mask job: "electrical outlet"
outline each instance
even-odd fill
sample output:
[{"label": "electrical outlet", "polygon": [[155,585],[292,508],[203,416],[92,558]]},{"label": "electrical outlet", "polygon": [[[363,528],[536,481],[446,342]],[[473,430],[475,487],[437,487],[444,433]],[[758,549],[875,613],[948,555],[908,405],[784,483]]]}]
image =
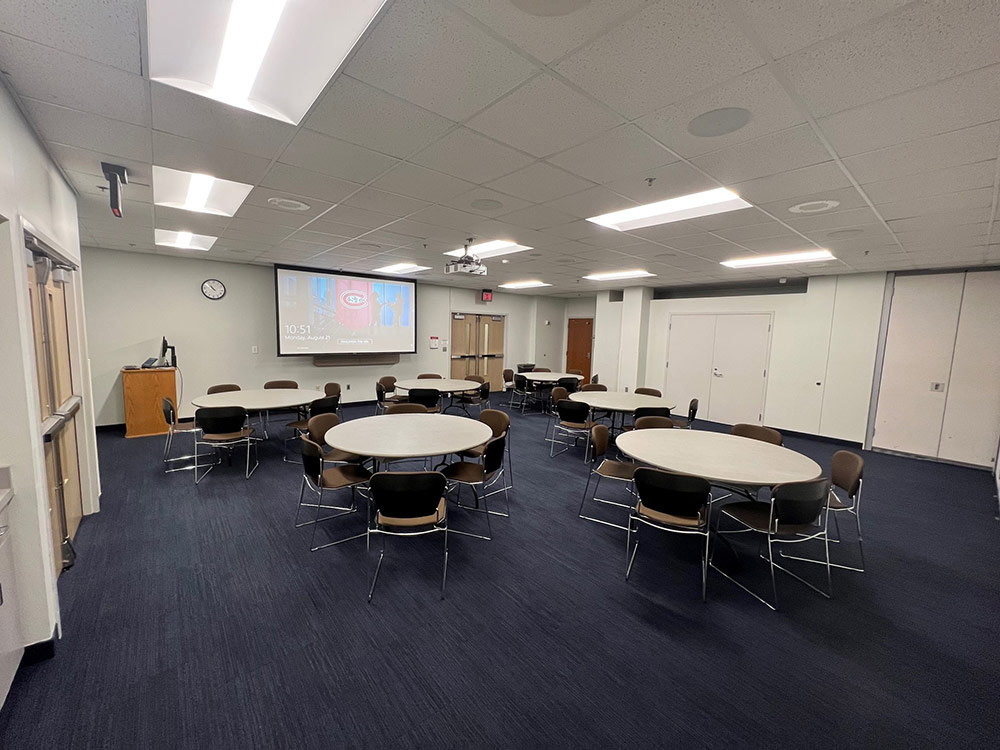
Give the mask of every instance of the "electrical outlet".
[{"label": "electrical outlet", "polygon": [[259,352],[259,347],[257,346],[252,346],[251,349],[251,353],[254,354],[258,354]]},{"label": "electrical outlet", "polygon": [[350,390],[351,388],[351,386],[349,382],[346,386],[346,390]]}]

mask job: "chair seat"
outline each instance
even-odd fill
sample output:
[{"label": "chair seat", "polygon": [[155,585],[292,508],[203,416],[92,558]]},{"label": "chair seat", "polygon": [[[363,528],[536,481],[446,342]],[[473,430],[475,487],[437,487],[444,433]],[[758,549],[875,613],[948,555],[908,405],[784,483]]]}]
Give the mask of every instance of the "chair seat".
[{"label": "chair seat", "polygon": [[173,432],[194,432],[198,430],[196,423],[192,420],[177,421],[173,426]]},{"label": "chair seat", "polygon": [[300,419],[286,424],[286,427],[298,430],[308,430],[308,419]]},{"label": "chair seat", "polygon": [[483,482],[486,479],[483,464],[473,462],[459,461],[446,466],[442,471],[446,478],[463,483],[475,484]]},{"label": "chair seat", "polygon": [[380,526],[401,527],[415,527],[433,525],[441,522],[446,518],[447,508],[445,499],[441,498],[435,512],[427,515],[409,518],[405,518],[386,516],[380,512],[376,513],[376,524]]},{"label": "chair seat", "polygon": [[[747,501],[728,504],[723,507],[722,512],[734,518],[753,530],[763,533],[767,533],[770,516],[770,504],[756,501]],[[806,533],[814,533],[819,530],[817,526],[810,524],[778,524],[777,533],[781,535],[792,535]]]},{"label": "chair seat", "polygon": [[700,528],[704,525],[701,519],[697,517],[679,516],[655,510],[650,508],[639,501],[636,507],[636,511],[638,515],[665,525],[686,528]]},{"label": "chair seat", "polygon": [[202,435],[203,441],[208,442],[226,442],[246,439],[253,434],[255,428],[247,427],[237,432],[210,434],[206,433]]},{"label": "chair seat", "polygon": [[322,489],[339,489],[362,483],[368,480],[371,476],[369,472],[361,466],[354,464],[348,464],[325,469],[322,473],[321,478]]},{"label": "chair seat", "polygon": [[359,463],[364,460],[364,457],[335,448],[325,453],[323,457],[325,461],[348,463]]},{"label": "chair seat", "polygon": [[486,444],[485,444],[463,451],[458,454],[462,457],[475,458],[481,458],[485,452]]},{"label": "chair seat", "polygon": [[386,396],[385,401],[392,403],[407,403],[409,400],[407,396],[398,394],[396,395]]},{"label": "chair seat", "polygon": [[590,421],[584,422],[571,422],[560,420],[558,424],[562,428],[578,430],[584,430],[588,431],[593,427],[595,423]]},{"label": "chair seat", "polygon": [[633,477],[636,467],[634,464],[606,459],[605,458],[595,471],[603,477],[631,481]]},{"label": "chair seat", "polygon": [[846,504],[839,499],[835,494],[831,493],[829,497],[829,505],[831,510],[845,510],[853,508],[853,505]]}]

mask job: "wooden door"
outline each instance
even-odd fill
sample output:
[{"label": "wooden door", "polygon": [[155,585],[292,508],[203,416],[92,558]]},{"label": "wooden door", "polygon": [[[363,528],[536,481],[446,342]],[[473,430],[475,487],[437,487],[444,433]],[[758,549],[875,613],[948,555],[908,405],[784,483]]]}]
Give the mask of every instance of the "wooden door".
[{"label": "wooden door", "polygon": [[566,371],[577,370],[582,372],[585,378],[584,382],[589,382],[591,374],[593,331],[593,318],[569,318],[568,325],[566,363]]},{"label": "wooden door", "polygon": [[719,314],[716,319],[711,388],[708,411],[708,419],[727,424],[743,423],[762,424],[770,342],[771,314]]},{"label": "wooden door", "polygon": [[504,365],[505,321],[504,315],[479,315],[478,320],[477,374],[485,378],[490,383],[491,391],[503,391],[503,380],[502,373]]},{"label": "wooden door", "polygon": [[452,317],[451,346],[451,367],[450,378],[462,379],[471,374],[475,374],[478,330],[477,321],[477,316],[454,313]]}]

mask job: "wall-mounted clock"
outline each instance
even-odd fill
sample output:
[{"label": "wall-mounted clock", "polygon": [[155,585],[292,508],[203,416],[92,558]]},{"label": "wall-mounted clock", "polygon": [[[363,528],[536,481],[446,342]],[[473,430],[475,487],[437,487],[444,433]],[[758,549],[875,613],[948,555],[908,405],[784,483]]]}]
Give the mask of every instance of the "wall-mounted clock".
[{"label": "wall-mounted clock", "polygon": [[206,279],[201,286],[201,290],[204,296],[211,300],[218,300],[225,296],[226,292],[226,288],[223,282],[217,279]]}]

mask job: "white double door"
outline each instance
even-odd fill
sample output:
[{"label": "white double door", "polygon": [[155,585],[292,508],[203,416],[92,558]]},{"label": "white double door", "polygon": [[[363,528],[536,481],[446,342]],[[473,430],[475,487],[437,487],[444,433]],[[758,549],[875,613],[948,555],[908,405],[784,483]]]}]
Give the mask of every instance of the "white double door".
[{"label": "white double door", "polygon": [[699,398],[699,416],[712,421],[729,424],[762,422],[766,387],[772,322],[772,313],[747,314],[671,314],[669,324],[668,354],[664,395],[678,405],[677,412],[683,412],[691,398]]}]

